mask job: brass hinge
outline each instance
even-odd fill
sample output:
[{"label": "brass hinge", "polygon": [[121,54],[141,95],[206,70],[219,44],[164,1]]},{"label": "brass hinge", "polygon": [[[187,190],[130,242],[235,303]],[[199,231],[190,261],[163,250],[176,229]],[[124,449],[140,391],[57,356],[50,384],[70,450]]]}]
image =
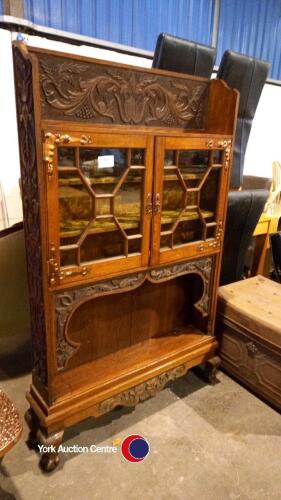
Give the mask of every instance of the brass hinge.
[{"label": "brass hinge", "polygon": [[60,273],[59,265],[56,259],[56,249],[54,243],[51,243],[50,252],[50,257],[48,261],[49,275],[49,282],[50,286],[54,285],[59,277]]}]

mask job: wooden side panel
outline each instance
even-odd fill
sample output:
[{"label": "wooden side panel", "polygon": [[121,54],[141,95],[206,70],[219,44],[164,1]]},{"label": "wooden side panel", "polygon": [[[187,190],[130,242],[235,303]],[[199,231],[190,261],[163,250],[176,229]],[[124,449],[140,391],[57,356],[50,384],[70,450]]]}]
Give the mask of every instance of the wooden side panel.
[{"label": "wooden side panel", "polygon": [[45,321],[43,282],[40,219],[40,208],[38,178],[38,170],[36,154],[33,93],[32,92],[32,67],[30,61],[24,57],[20,50],[16,47],[14,51],[15,86],[17,110],[22,186],[22,195],[24,218],[24,228],[26,245],[27,269],[31,317],[32,353],[34,371],[42,383],[47,384],[46,326]]}]

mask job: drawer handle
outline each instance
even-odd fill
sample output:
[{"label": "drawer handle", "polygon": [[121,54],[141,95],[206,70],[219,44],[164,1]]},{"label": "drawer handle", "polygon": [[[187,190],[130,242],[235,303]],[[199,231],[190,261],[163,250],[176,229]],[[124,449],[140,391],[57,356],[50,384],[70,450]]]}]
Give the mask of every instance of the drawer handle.
[{"label": "drawer handle", "polygon": [[249,355],[252,356],[254,356],[259,353],[259,349],[257,347],[254,343],[255,342],[248,342],[246,345],[247,350]]}]

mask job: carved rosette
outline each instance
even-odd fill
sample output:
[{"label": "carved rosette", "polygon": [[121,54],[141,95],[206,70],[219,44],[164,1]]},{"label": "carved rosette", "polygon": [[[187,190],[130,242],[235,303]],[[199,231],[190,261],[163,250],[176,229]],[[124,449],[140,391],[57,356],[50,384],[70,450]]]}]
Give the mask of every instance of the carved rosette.
[{"label": "carved rosette", "polygon": [[43,117],[48,118],[79,120],[94,123],[109,123],[131,125],[140,125],[194,128],[198,129],[203,128],[203,112],[206,101],[208,82],[191,80],[180,78],[171,78],[163,75],[149,74],[139,71],[113,67],[101,64],[78,62],[56,56],[40,55],[41,77],[41,97]]},{"label": "carved rosette", "polygon": [[71,340],[67,335],[67,325],[73,313],[83,302],[103,295],[129,291],[134,289],[141,285],[147,279],[154,283],[169,280],[181,275],[197,273],[202,278],[204,286],[203,293],[199,301],[194,305],[203,317],[208,315],[209,309],[212,266],[213,260],[211,256],[197,260],[178,264],[173,264],[168,266],[113,279],[106,280],[99,283],[61,292],[55,293],[55,304],[57,327],[56,356],[57,360],[57,369],[61,370],[67,367],[68,360],[77,352],[80,344]]},{"label": "carved rosette", "polygon": [[99,403],[98,408],[99,413],[102,414],[109,412],[117,406],[123,406],[132,407],[137,405],[138,403],[154,396],[166,386],[168,382],[173,381],[187,373],[188,369],[188,363],[179,366],[137,385],[130,389]]},{"label": "carved rosette", "polygon": [[31,308],[31,325],[32,345],[33,367],[38,376],[43,383],[47,384],[46,350],[45,337],[46,339],[44,312],[43,282],[40,227],[39,195],[37,165],[36,161],[35,138],[34,111],[32,87],[32,69],[30,61],[24,58],[18,48],[14,48],[15,85],[18,124],[21,171],[22,197],[24,217],[24,228],[25,232],[29,293]]}]

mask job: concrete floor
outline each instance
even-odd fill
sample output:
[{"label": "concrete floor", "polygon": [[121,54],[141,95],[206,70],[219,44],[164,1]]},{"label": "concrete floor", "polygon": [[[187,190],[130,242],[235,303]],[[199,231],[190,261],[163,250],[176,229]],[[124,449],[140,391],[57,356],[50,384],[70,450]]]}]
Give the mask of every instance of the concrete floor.
[{"label": "concrete floor", "polygon": [[[171,500],[175,499],[218,500],[235,499],[281,500],[281,420],[280,415],[220,371],[218,385],[208,386],[191,373],[173,383],[154,398],[140,404],[133,410],[121,409],[94,421],[88,420],[68,430],[65,435],[65,445],[110,445],[117,439],[123,439],[134,432],[145,436],[150,443],[151,453],[143,462],[134,464],[126,462],[119,453],[110,455],[100,454],[64,454],[57,470],[47,476],[38,467],[38,455],[26,446],[27,430],[25,425],[23,438],[12,451],[4,458],[1,470],[0,498],[10,500],[92,499],[111,500],[136,499]],[[27,407],[24,395],[30,381],[29,373],[8,378],[6,369],[1,378],[1,386],[13,399],[22,415]]]}]

